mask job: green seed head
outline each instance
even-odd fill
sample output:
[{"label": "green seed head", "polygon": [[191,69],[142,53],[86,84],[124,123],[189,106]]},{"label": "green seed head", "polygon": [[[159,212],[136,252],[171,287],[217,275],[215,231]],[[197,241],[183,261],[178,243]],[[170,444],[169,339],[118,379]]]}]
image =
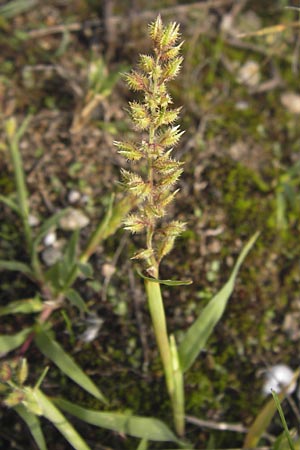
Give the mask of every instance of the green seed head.
[{"label": "green seed head", "polygon": [[172,99],[168,91],[167,83],[178,75],[183,59],[180,55],[182,43],[178,43],[179,36],[179,24],[171,23],[164,27],[160,16],[149,26],[149,35],[152,41],[153,53],[149,55],[141,55],[139,60],[138,69],[124,76],[130,90],[141,92],[141,100],[129,102],[129,113],[135,129],[143,135],[135,142],[115,142],[118,152],[131,162],[140,161],[146,168],[142,175],[122,169],[123,187],[139,200],[139,210],[134,214],[129,215],[124,222],[125,228],[133,233],[146,232],[146,248],[137,252],[133,258],[144,260],[148,267],[154,267],[156,273],[161,260],[172,248],[176,238],[186,226],[177,220],[168,224],[164,223],[168,205],[172,202],[178,191],[174,188],[183,170],[182,163],[171,157],[173,147],[177,145],[183,133],[178,125],[174,125],[180,112],[180,108],[171,108]]}]

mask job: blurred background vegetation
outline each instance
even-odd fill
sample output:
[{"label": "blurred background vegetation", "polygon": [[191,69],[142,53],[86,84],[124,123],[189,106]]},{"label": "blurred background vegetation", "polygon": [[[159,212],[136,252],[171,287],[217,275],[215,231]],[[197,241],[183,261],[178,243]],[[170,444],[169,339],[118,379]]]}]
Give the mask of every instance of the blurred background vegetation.
[{"label": "blurred background vegetation", "polygon": [[[242,270],[224,318],[186,380],[187,412],[192,416],[214,422],[237,422],[249,427],[264,402],[261,392],[264,370],[276,363],[286,363],[294,369],[299,365],[300,273],[300,162],[300,93],[299,89],[300,3],[295,0],[260,1],[250,0],[165,1],[71,0],[14,0],[0,3],[0,194],[9,196],[14,188],[3,123],[12,116],[20,122],[30,114],[31,120],[21,143],[21,151],[35,220],[49,216],[69,204],[88,218],[80,234],[83,246],[91,228],[104,213],[112,191],[120,199],[119,170],[124,163],[113,146],[114,140],[132,133],[125,108],[131,96],[119,75],[135,65],[139,53],[148,51],[147,26],[160,12],[164,21],[180,22],[185,62],[181,74],[171,87],[174,105],[183,105],[181,116],[182,127],[186,131],[176,155],[185,162],[185,171],[180,183],[181,190],[172,212],[177,218],[188,222],[188,229],[177,243],[176,249],[163,265],[161,278],[193,278],[193,285],[164,292],[171,331],[186,328],[225,281],[244,242],[258,229],[262,234]],[[162,372],[140,283],[134,276],[132,263],[129,259],[139,238],[133,238],[120,230],[101,245],[92,259],[96,277],[79,288],[86,302],[103,322],[96,339],[86,342],[79,338],[87,329],[75,310],[70,308],[65,316],[58,311],[52,320],[60,341],[101,388],[115,410],[129,408],[137,414],[156,415],[170,423]],[[0,259],[23,259],[23,246],[20,225],[8,208],[0,204]],[[225,448],[242,446],[242,433],[216,430],[189,424],[188,435],[197,448]],[[28,432],[12,413],[4,409],[1,416],[0,446],[21,449],[35,448]],[[81,425],[77,427],[95,449],[136,449],[136,440]],[[49,394],[59,392],[89,407],[98,407],[52,366],[43,385]],[[34,287],[20,275],[1,272],[0,301],[3,306],[16,297],[33,295]],[[1,335],[24,326],[25,317],[14,317],[0,324]],[[48,364],[33,350],[30,355],[32,379],[36,379],[40,366]],[[68,448],[48,425],[53,449]],[[286,413],[291,427],[296,426],[297,417],[286,404]],[[57,246],[43,242],[40,249],[42,259],[47,266],[46,250]],[[58,229],[55,240],[63,240],[66,232]],[[276,435],[278,424],[275,420],[270,431]]]}]

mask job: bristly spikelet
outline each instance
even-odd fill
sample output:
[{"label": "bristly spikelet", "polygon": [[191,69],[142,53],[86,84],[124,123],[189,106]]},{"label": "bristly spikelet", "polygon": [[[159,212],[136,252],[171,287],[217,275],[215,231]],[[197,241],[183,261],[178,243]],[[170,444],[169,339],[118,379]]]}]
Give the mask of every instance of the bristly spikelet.
[{"label": "bristly spikelet", "polygon": [[172,149],[178,142],[183,133],[178,126],[174,124],[178,117],[181,108],[169,108],[173,102],[167,88],[167,82],[175,78],[179,73],[183,59],[179,54],[183,43],[178,43],[179,36],[179,24],[171,23],[164,27],[160,16],[149,26],[149,34],[152,41],[153,49],[153,55],[140,55],[138,68],[125,75],[125,79],[130,89],[141,93],[140,101],[133,101],[129,103],[130,115],[135,128],[143,132],[143,138],[139,143],[115,142],[118,152],[130,161],[144,161],[146,168],[146,175],[141,176],[129,171],[122,170],[123,186],[132,194],[140,200],[138,213],[129,215],[124,223],[125,228],[133,233],[139,233],[146,230],[146,248],[136,253],[133,259],[141,259],[146,262],[147,268],[151,267],[152,272],[157,276],[161,259],[172,249],[175,238],[184,230],[185,225],[178,221],[173,221],[168,224],[161,226],[160,222],[167,215],[167,206],[171,203],[178,191],[174,187],[183,170],[182,163],[171,157]]}]

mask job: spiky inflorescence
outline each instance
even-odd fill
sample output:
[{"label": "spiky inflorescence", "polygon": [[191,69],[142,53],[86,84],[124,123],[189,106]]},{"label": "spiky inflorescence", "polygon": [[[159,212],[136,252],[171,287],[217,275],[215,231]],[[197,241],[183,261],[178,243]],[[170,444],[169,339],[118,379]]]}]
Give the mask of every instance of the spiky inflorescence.
[{"label": "spiky inflorescence", "polygon": [[172,158],[171,153],[183,133],[174,123],[178,117],[181,108],[171,109],[172,100],[167,90],[167,83],[178,75],[183,58],[179,55],[182,43],[177,44],[179,36],[179,26],[174,22],[164,27],[159,15],[155,22],[149,25],[149,34],[153,44],[153,55],[141,55],[138,68],[125,76],[129,89],[142,92],[142,101],[129,103],[131,118],[136,129],[148,135],[140,143],[130,142],[115,142],[119,152],[131,162],[145,160],[147,167],[147,174],[144,178],[130,171],[122,170],[122,176],[124,185],[127,190],[141,200],[137,213],[129,215],[125,221],[125,228],[134,233],[147,231],[146,248],[137,252],[134,258],[146,261],[148,271],[158,277],[159,262],[172,249],[175,239],[185,229],[185,224],[178,221],[173,221],[161,226],[159,222],[166,214],[166,209],[178,191],[174,187],[183,170],[182,163]]}]

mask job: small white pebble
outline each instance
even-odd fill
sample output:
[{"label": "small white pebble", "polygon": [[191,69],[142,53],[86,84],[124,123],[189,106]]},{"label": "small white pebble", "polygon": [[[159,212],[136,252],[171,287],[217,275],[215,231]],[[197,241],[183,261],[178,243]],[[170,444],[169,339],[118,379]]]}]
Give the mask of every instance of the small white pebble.
[{"label": "small white pebble", "polygon": [[293,393],[296,387],[296,381],[291,384],[294,374],[292,369],[286,365],[282,364],[279,364],[272,367],[266,372],[265,377],[264,383],[262,389],[262,393],[266,396],[271,394],[271,390],[277,393],[281,392],[282,389],[287,386],[290,385],[290,386],[287,391],[289,394]]},{"label": "small white pebble", "polygon": [[280,99],[283,106],[291,113],[296,114],[300,114],[300,95],[294,92],[289,91],[287,92],[282,93]]},{"label": "small white pebble", "polygon": [[65,215],[61,218],[59,223],[61,228],[62,229],[66,231],[72,231],[76,229],[80,229],[85,227],[86,226],[90,223],[90,219],[80,210],[72,208],[70,208]]},{"label": "small white pebble", "polygon": [[45,246],[51,246],[56,242],[57,238],[57,236],[55,230],[50,230],[46,235],[43,240]]},{"label": "small white pebble", "polygon": [[71,204],[77,203],[80,200],[81,196],[80,192],[76,190],[70,190],[70,192],[68,194],[68,202]]},{"label": "small white pebble", "polygon": [[39,225],[40,224],[40,220],[37,216],[30,214],[29,213],[28,220],[29,226],[34,227]]},{"label": "small white pebble", "polygon": [[241,101],[243,100],[236,102],[235,107],[236,110],[243,111],[249,109],[249,103],[246,101]]},{"label": "small white pebble", "polygon": [[50,246],[51,247],[47,247],[42,253],[41,256],[44,263],[49,267],[53,265],[62,258],[62,254],[61,250]]},{"label": "small white pebble", "polygon": [[257,62],[252,60],[250,60],[240,67],[240,68],[237,75],[237,81],[241,84],[243,84],[249,87],[253,87],[258,85],[260,81],[261,76],[260,72],[260,68]]}]

